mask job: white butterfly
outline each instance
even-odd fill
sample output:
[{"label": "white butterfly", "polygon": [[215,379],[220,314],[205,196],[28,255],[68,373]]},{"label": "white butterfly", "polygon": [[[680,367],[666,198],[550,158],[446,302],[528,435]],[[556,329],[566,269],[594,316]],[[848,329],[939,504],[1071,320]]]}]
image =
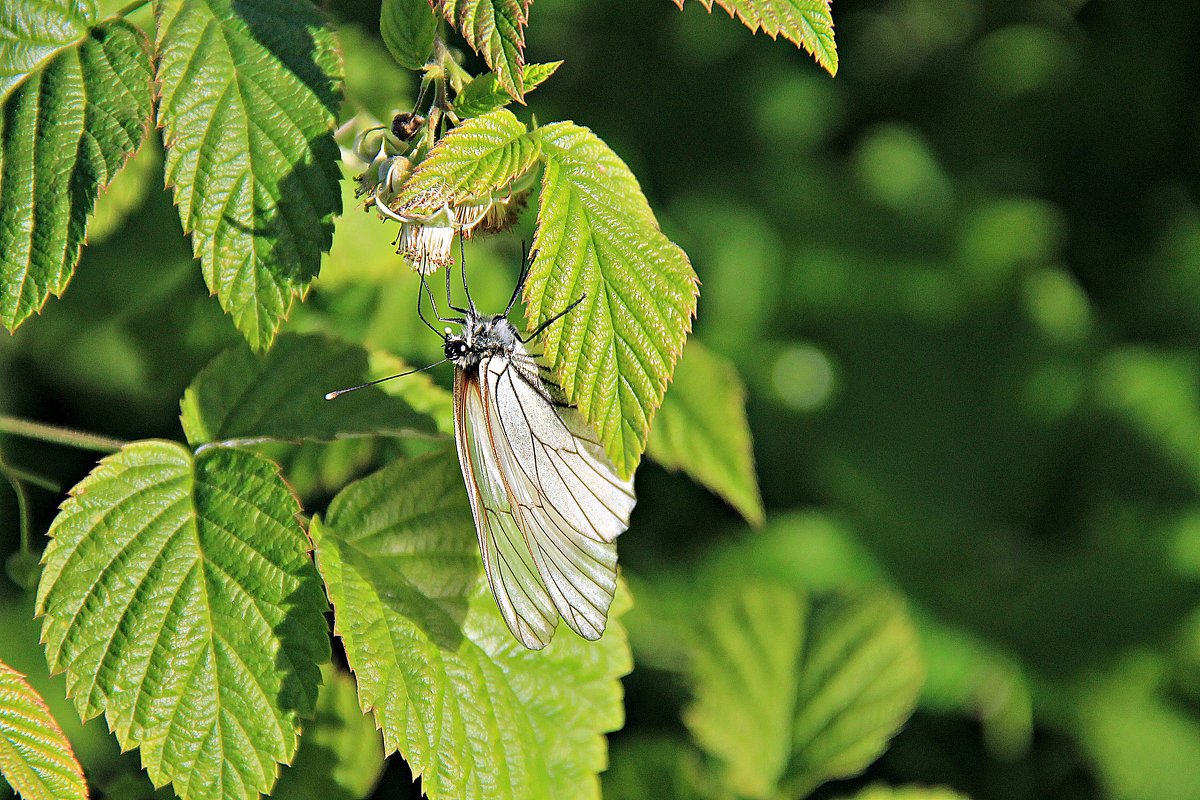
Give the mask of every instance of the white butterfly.
[{"label": "white butterfly", "polygon": [[635,501],[632,480],[620,478],[597,438],[577,409],[563,402],[557,387],[525,344],[572,308],[573,304],[523,339],[507,317],[522,287],[520,281],[503,315],[480,315],[471,301],[461,317],[441,320],[460,323],[462,332],[443,334],[445,357],[455,364],[453,399],[457,450],[472,509],[488,581],[504,619],[514,636],[529,649],[540,649],[550,641],[560,616],[581,637],[594,641],[602,635],[616,586],[616,537],[627,529]]}]

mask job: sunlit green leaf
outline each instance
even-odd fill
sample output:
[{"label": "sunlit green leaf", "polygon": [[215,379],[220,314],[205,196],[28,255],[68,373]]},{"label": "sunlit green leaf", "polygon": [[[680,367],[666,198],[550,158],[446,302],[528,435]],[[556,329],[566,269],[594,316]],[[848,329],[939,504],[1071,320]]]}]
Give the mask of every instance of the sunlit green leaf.
[{"label": "sunlit green leaf", "polygon": [[764,514],[755,473],[751,439],[745,408],[745,389],[734,365],[710,351],[694,338],[687,345],[651,430],[647,453],[665,467],[683,471],[724,498],[751,523],[762,523]]},{"label": "sunlit green leaf", "polygon": [[[455,113],[462,117],[471,117],[481,115],[508,104],[512,99],[499,83],[496,73],[490,72],[471,80],[455,99],[453,106]],[[531,91],[552,75],[563,62],[557,61],[549,63],[525,65],[523,72],[523,85],[526,92]]]},{"label": "sunlit green leaf", "polygon": [[318,335],[289,335],[281,337],[267,354],[257,356],[247,347],[236,347],[222,354],[197,375],[183,397],[180,418],[189,442],[194,445],[231,439],[266,438],[293,441],[311,439],[328,441],[344,436],[382,433],[435,432],[433,421],[396,397],[391,397],[374,386],[327,401],[324,394],[368,381],[368,360],[365,350]]},{"label": "sunlit green leaf", "polygon": [[360,709],[355,684],[351,676],[326,665],[322,670],[322,682],[314,720],[305,723],[299,750],[292,765],[284,769],[278,784],[270,796],[272,800],[360,800],[370,795],[384,768],[383,743],[373,720]]},{"label": "sunlit green leaf", "polygon": [[856,775],[876,758],[914,709],[923,676],[915,633],[897,601],[885,596],[841,597],[811,604],[800,591],[769,583],[748,581],[721,591],[712,601],[704,616],[692,661],[696,700],[684,716],[698,743],[722,765],[725,783],[734,791],[747,797],[804,796],[826,780]]},{"label": "sunlit green leaf", "polygon": [[40,0],[36,2],[7,2],[0,5],[0,100],[4,99],[12,89],[61,49],[81,42],[88,33],[88,28],[97,21],[97,11],[93,0]]},{"label": "sunlit green leaf", "polygon": [[320,680],[318,666],[329,658],[324,599],[308,550],[310,544],[296,517],[299,508],[271,462],[246,451],[212,448],[195,456],[177,442],[145,441],[131,444],[105,460],[70,493],[51,529],[37,605],[48,660],[53,670],[66,672],[67,691],[84,719],[102,713],[123,748],[139,747],[143,765],[157,786],[170,781],[182,800],[251,800],[273,787],[279,763],[288,762],[296,752],[299,717],[312,713]]},{"label": "sunlit green leaf", "polygon": [[536,164],[540,151],[539,140],[510,111],[500,108],[485,115],[466,120],[447,135],[436,145],[405,185],[394,204],[410,212],[430,212],[445,203],[460,205],[487,198],[492,192],[503,192]]},{"label": "sunlit green leaf", "polygon": [[[0,600],[0,629],[6,633],[0,639],[0,660],[24,675],[27,681],[42,698],[69,741],[86,776],[111,773],[118,765],[119,747],[102,720],[95,719],[83,724],[66,694],[63,676],[51,676],[40,641],[41,620],[34,618],[35,592],[18,594],[8,593]],[[0,795],[4,794],[3,782],[0,782]]]},{"label": "sunlit green leaf", "polygon": [[81,767],[74,755],[70,744],[41,697],[20,673],[0,661],[0,774],[26,800],[81,800],[88,795]]},{"label": "sunlit green leaf", "polygon": [[545,164],[533,261],[524,292],[531,330],[578,301],[573,310],[541,336],[546,357],[556,371],[567,396],[595,426],[608,453],[622,475],[631,475],[645,448],[651,420],[662,399],[691,324],[697,297],[697,278],[685,253],[662,233],[636,179],[621,159],[589,129],[564,121],[537,129]]},{"label": "sunlit green leaf", "polygon": [[411,70],[420,70],[426,63],[432,53],[438,21],[427,0],[383,0],[380,19],[380,32],[387,48],[400,65]]},{"label": "sunlit green leaf", "polygon": [[528,651],[509,633],[483,580],[477,543],[457,461],[452,451],[396,463],[346,488],[331,505],[326,519],[312,522],[319,566],[335,608],[335,626],[357,680],[361,702],[381,726],[387,751],[399,750],[430,798],[598,798],[597,773],[607,765],[604,733],[621,726],[623,718],[619,677],[630,669],[628,646],[617,618],[629,603],[620,592],[607,632],[599,642],[587,642],[565,629],[543,651]]},{"label": "sunlit green leaf", "polygon": [[[835,75],[839,66],[829,0],[698,0],[710,13],[714,2],[729,13],[731,17],[735,16],[754,33],[761,31],[774,39],[780,35],[809,52],[831,75]],[[672,0],[681,9],[685,0]]]},{"label": "sunlit green leaf", "polygon": [[452,24],[456,27],[473,49],[480,54],[495,73],[501,86],[516,100],[522,100],[524,92],[522,81],[525,39],[524,32],[531,0],[431,0],[432,4]]},{"label": "sunlit green leaf", "polygon": [[260,350],[268,346],[296,296],[303,294],[320,267],[321,254],[330,248],[334,214],[340,211],[338,149],[331,136],[339,101],[340,62],[334,38],[318,11],[306,0],[162,0],[157,4],[160,100],[159,113],[167,147],[166,176],[208,285],[251,345]]},{"label": "sunlit green leaf", "polygon": [[144,34],[123,22],[96,28],[77,46],[61,51],[10,94],[0,110],[0,320],[11,331],[42,307],[51,294],[61,296],[74,271],[85,235],[86,222],[99,190],[108,183],[141,142],[149,124],[151,109],[151,60]]}]

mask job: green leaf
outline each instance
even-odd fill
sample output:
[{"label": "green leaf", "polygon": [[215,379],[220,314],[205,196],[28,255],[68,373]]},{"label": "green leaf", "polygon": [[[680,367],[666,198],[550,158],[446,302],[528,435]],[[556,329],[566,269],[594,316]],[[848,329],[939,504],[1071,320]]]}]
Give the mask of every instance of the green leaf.
[{"label": "green leaf", "polygon": [[790,590],[766,585],[748,585],[717,599],[709,607],[700,646],[696,648],[692,664],[696,702],[685,712],[685,721],[699,745],[725,765],[725,783],[741,795],[762,799],[773,795],[789,761],[797,696],[797,677],[809,612],[804,596]]},{"label": "green leaf", "polygon": [[[486,114],[511,102],[511,98],[499,83],[496,73],[490,72],[472,79],[455,99],[453,105],[454,112],[460,117],[472,117]],[[530,92],[552,75],[563,62],[555,61],[550,63],[525,65],[523,72],[523,85],[526,92]]]},{"label": "green leaf", "polygon": [[540,147],[537,137],[507,109],[499,108],[485,115],[466,120],[438,142],[404,186],[394,204],[409,213],[430,213],[445,203],[464,205],[486,198],[494,192],[506,192],[514,181],[529,171],[537,163]]},{"label": "green leaf", "polygon": [[62,49],[81,42],[88,34],[88,28],[97,21],[97,11],[93,0],[40,0],[27,2],[6,2],[0,6],[0,101],[4,100],[17,85]]},{"label": "green leaf", "polygon": [[335,40],[318,11],[306,0],[161,0],[157,5],[160,100],[159,115],[167,147],[166,176],[208,285],[244,336],[258,351],[268,347],[295,297],[304,293],[319,269],[322,253],[330,248],[334,215],[340,212],[338,149],[332,137],[340,90],[340,63]]},{"label": "green leaf", "polygon": [[856,775],[878,756],[915,707],[922,676],[916,635],[897,601],[885,596],[854,598],[837,597],[811,608],[803,593],[770,583],[750,582],[724,590],[712,600],[699,631],[691,665],[696,699],[684,718],[700,746],[722,763],[724,781],[734,791],[746,797],[805,796],[824,781]]},{"label": "green leaf", "polygon": [[107,185],[144,138],[151,116],[151,60],[144,34],[121,22],[96,28],[77,46],[61,51],[10,94],[3,106],[0,121],[0,320],[11,331],[40,309],[51,294],[61,296],[74,271],[85,235],[86,223],[100,188]]},{"label": "green leaf", "polygon": [[134,442],[104,461],[72,491],[52,526],[36,608],[44,616],[42,636],[51,670],[66,672],[67,692],[84,720],[102,712],[123,748],[140,747],[142,762],[155,786],[170,781],[182,800],[253,800],[273,787],[279,763],[288,762],[296,752],[298,717],[313,712],[320,675],[317,665],[329,659],[324,599],[309,553],[309,542],[296,517],[299,508],[272,463],[250,452],[212,447],[195,456],[180,444],[163,441]]},{"label": "green leaf", "polygon": [[966,796],[946,788],[917,786],[891,787],[880,785],[874,785],[866,788],[853,796],[852,800],[969,800]]},{"label": "green leaf", "polygon": [[568,397],[596,428],[608,454],[622,475],[632,475],[644,450],[651,421],[660,404],[691,325],[697,298],[697,278],[685,253],[663,234],[634,176],[616,154],[590,130],[566,121],[537,129],[545,164],[533,261],[525,289],[526,312],[531,330],[582,298],[576,307],[541,336],[544,351]]},{"label": "green leaf", "polygon": [[430,0],[436,10],[458,29],[472,48],[481,55],[495,73],[500,84],[513,99],[523,102],[525,88],[522,82],[525,43],[524,32],[531,0]]},{"label": "green leaf", "polygon": [[1074,687],[1075,711],[1071,719],[1079,745],[1088,758],[1106,797],[1134,800],[1194,800],[1200,796],[1200,724],[1193,707],[1180,696],[1177,687],[1164,677],[1164,666],[1160,655],[1141,649],[1122,658],[1102,675],[1088,674]]},{"label": "green leaf", "polygon": [[270,796],[272,800],[359,800],[370,795],[382,772],[384,764],[382,741],[372,719],[360,710],[354,681],[350,675],[327,666],[322,669],[322,683],[314,720],[305,726],[299,750],[292,765],[284,770],[276,787]]},{"label": "green leaf", "polygon": [[[528,651],[510,635],[483,580],[476,539],[456,458],[450,451],[398,462],[346,488],[332,503],[326,520],[313,520],[319,566],[335,608],[335,630],[342,637],[364,709],[373,711],[388,752],[398,749],[430,798],[598,798],[597,773],[606,766],[605,733],[621,726],[623,719],[619,678],[631,668],[628,647],[621,625],[612,623],[600,641],[587,643],[568,630],[559,631],[552,643],[541,651]],[[622,591],[612,612],[614,621],[629,603]]]},{"label": "green leaf", "polygon": [[72,750],[70,743],[53,717],[42,698],[21,673],[0,661],[0,772],[12,788],[26,800],[84,800],[88,795],[81,767]]},{"label": "green leaf", "polygon": [[189,442],[193,445],[226,440],[263,438],[296,441],[312,439],[328,441],[344,436],[420,432],[431,434],[436,430],[432,420],[414,410],[400,398],[389,396],[376,387],[365,388],[328,402],[323,398],[327,392],[360,384],[368,380],[368,358],[364,349],[317,335],[288,335],[281,337],[267,354],[257,356],[247,347],[234,347],[217,357],[197,375],[185,393],[181,405],[181,422]]},{"label": "green leaf", "polygon": [[400,65],[411,70],[421,70],[429,59],[433,49],[438,20],[432,11],[427,0],[383,0],[380,19],[380,31],[385,45]]},{"label": "green leaf", "polygon": [[762,524],[764,513],[756,479],[750,432],[745,409],[745,389],[734,365],[710,351],[693,338],[688,344],[651,430],[647,453],[667,468],[683,471],[725,499],[751,523]]},{"label": "green leaf", "polygon": [[[754,33],[761,30],[773,39],[780,35],[809,52],[831,75],[837,75],[838,59],[829,0],[715,0],[715,3],[742,22]],[[698,0],[711,13],[714,0]],[[680,9],[685,0],[672,0]]]},{"label": "green leaf", "polygon": [[802,796],[824,781],[858,774],[884,751],[890,738],[898,731],[914,709],[924,677],[915,631],[897,599],[884,595],[861,598],[838,597],[815,608],[811,621],[811,632],[801,669],[797,697],[798,714],[793,727],[793,752],[785,785],[792,796]]}]

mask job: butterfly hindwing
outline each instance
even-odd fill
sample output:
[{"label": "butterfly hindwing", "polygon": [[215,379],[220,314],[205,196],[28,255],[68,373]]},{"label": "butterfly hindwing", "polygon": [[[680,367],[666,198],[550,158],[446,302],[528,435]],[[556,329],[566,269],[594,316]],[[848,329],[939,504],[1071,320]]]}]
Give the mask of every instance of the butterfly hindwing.
[{"label": "butterfly hindwing", "polygon": [[455,431],[458,454],[474,518],[488,581],[506,624],[521,643],[532,649],[541,649],[551,640],[559,616],[546,587],[540,577],[524,535],[519,528],[492,443],[478,376],[463,370],[456,370],[454,391]]},{"label": "butterfly hindwing", "polygon": [[501,474],[509,493],[510,506],[556,610],[578,634],[589,640],[602,635],[616,584],[616,536],[626,529],[634,502],[631,481],[620,481],[575,409],[556,404],[539,381],[536,362],[519,346],[510,358],[492,357],[481,363],[479,375],[483,405]]}]

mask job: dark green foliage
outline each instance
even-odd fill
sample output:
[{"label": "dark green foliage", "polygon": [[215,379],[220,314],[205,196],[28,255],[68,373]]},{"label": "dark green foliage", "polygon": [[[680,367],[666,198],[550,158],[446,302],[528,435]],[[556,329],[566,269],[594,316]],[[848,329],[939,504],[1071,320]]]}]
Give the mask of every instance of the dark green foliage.
[{"label": "dark green foliage", "polygon": [[[439,4],[451,47],[464,47],[462,15],[491,11],[508,25],[474,32],[484,55],[466,54],[462,68],[478,76],[451,103],[474,121],[506,104],[523,127],[513,163],[547,182],[565,215],[611,205],[586,205],[612,176],[572,175],[559,133],[590,136],[628,165],[664,234],[635,231],[644,247],[561,237],[564,256],[534,274],[535,320],[575,297],[575,286],[555,281],[563,265],[590,288],[605,285],[608,263],[639,264],[647,249],[680,245],[701,281],[695,336],[708,349],[697,367],[684,348],[673,385],[661,365],[631,357],[608,373],[627,383],[588,384],[606,365],[578,357],[598,332],[579,317],[547,340],[579,391],[606,414],[619,455],[631,467],[645,450],[632,529],[619,542],[632,605],[613,630],[628,630],[634,669],[624,680],[625,729],[610,736],[606,797],[698,800],[734,796],[930,800],[1200,799],[1200,207],[1192,66],[1200,10],[1073,1],[842,0],[833,80],[788,42],[753,35],[702,0],[519,0]],[[245,215],[221,234],[254,247],[231,246],[218,255],[245,260],[258,252],[264,272],[228,272],[193,263],[158,165],[125,172],[138,191],[99,195],[106,239],[88,248],[63,298],[0,342],[0,412],[136,439],[170,437],[193,446],[271,436],[256,452],[208,446],[198,454],[182,444],[155,444],[193,466],[228,458],[271,487],[271,512],[250,528],[288,530],[310,622],[319,615],[312,563],[268,455],[303,500],[304,525],[318,540],[319,578],[333,596],[335,664],[323,668],[332,683],[318,698],[314,673],[261,657],[262,675],[294,685],[286,720],[317,704],[298,741],[266,738],[238,764],[256,785],[299,743],[289,797],[314,769],[324,798],[484,795],[504,723],[516,726],[508,787],[590,793],[604,759],[600,733],[621,724],[615,676],[628,668],[622,639],[588,650],[564,636],[539,658],[505,647],[447,447],[447,367],[325,404],[323,392],[441,358],[438,339],[414,315],[417,282],[389,244],[396,232],[353,206],[346,184],[331,251],[300,304],[330,234],[332,142],[327,136],[338,100],[311,67],[335,76],[330,37],[306,12],[293,28],[313,31],[313,47],[286,62],[311,93],[312,128],[289,139],[288,165],[304,165],[312,212],[296,230],[303,257],[285,274],[272,261],[278,228],[247,225]],[[95,795],[147,797],[140,757],[120,757],[103,721],[81,726],[62,683],[45,676],[31,598],[10,585],[0,593],[0,658],[28,675],[72,741]],[[329,3],[350,76],[340,122],[364,108],[386,123],[393,109],[411,110],[417,81],[392,67],[384,41],[408,68],[424,64],[423,29],[398,51],[378,6]],[[517,276],[518,242],[534,240],[537,191],[514,234],[466,243],[475,302],[500,310]],[[635,348],[671,364],[681,348],[687,305],[679,294],[624,291],[625,307],[598,309],[628,339],[643,320],[665,326]],[[0,88],[88,47],[83,33],[111,8],[63,11],[46,45],[9,55],[0,39]],[[4,461],[52,478],[65,492],[95,467],[94,456],[0,438]],[[465,735],[481,696],[510,687],[517,699]],[[63,494],[33,489],[33,531],[49,529]],[[17,505],[0,483],[5,553],[18,551]],[[55,530],[67,542],[104,533],[70,512]],[[101,690],[71,691],[85,712],[122,704]],[[383,746],[350,701],[351,666],[359,698],[383,726]],[[878,717],[855,715],[854,687],[878,690]],[[26,317],[74,273],[63,258]],[[254,356],[221,311],[211,287],[254,344],[275,348]],[[444,719],[455,746],[435,744],[422,721]],[[236,31],[241,46],[271,51],[271,37]],[[738,420],[743,383],[753,462]],[[565,60],[550,77],[533,74],[538,62]],[[431,712],[440,687],[460,702]],[[373,788],[379,762],[362,756],[395,754]]]}]

